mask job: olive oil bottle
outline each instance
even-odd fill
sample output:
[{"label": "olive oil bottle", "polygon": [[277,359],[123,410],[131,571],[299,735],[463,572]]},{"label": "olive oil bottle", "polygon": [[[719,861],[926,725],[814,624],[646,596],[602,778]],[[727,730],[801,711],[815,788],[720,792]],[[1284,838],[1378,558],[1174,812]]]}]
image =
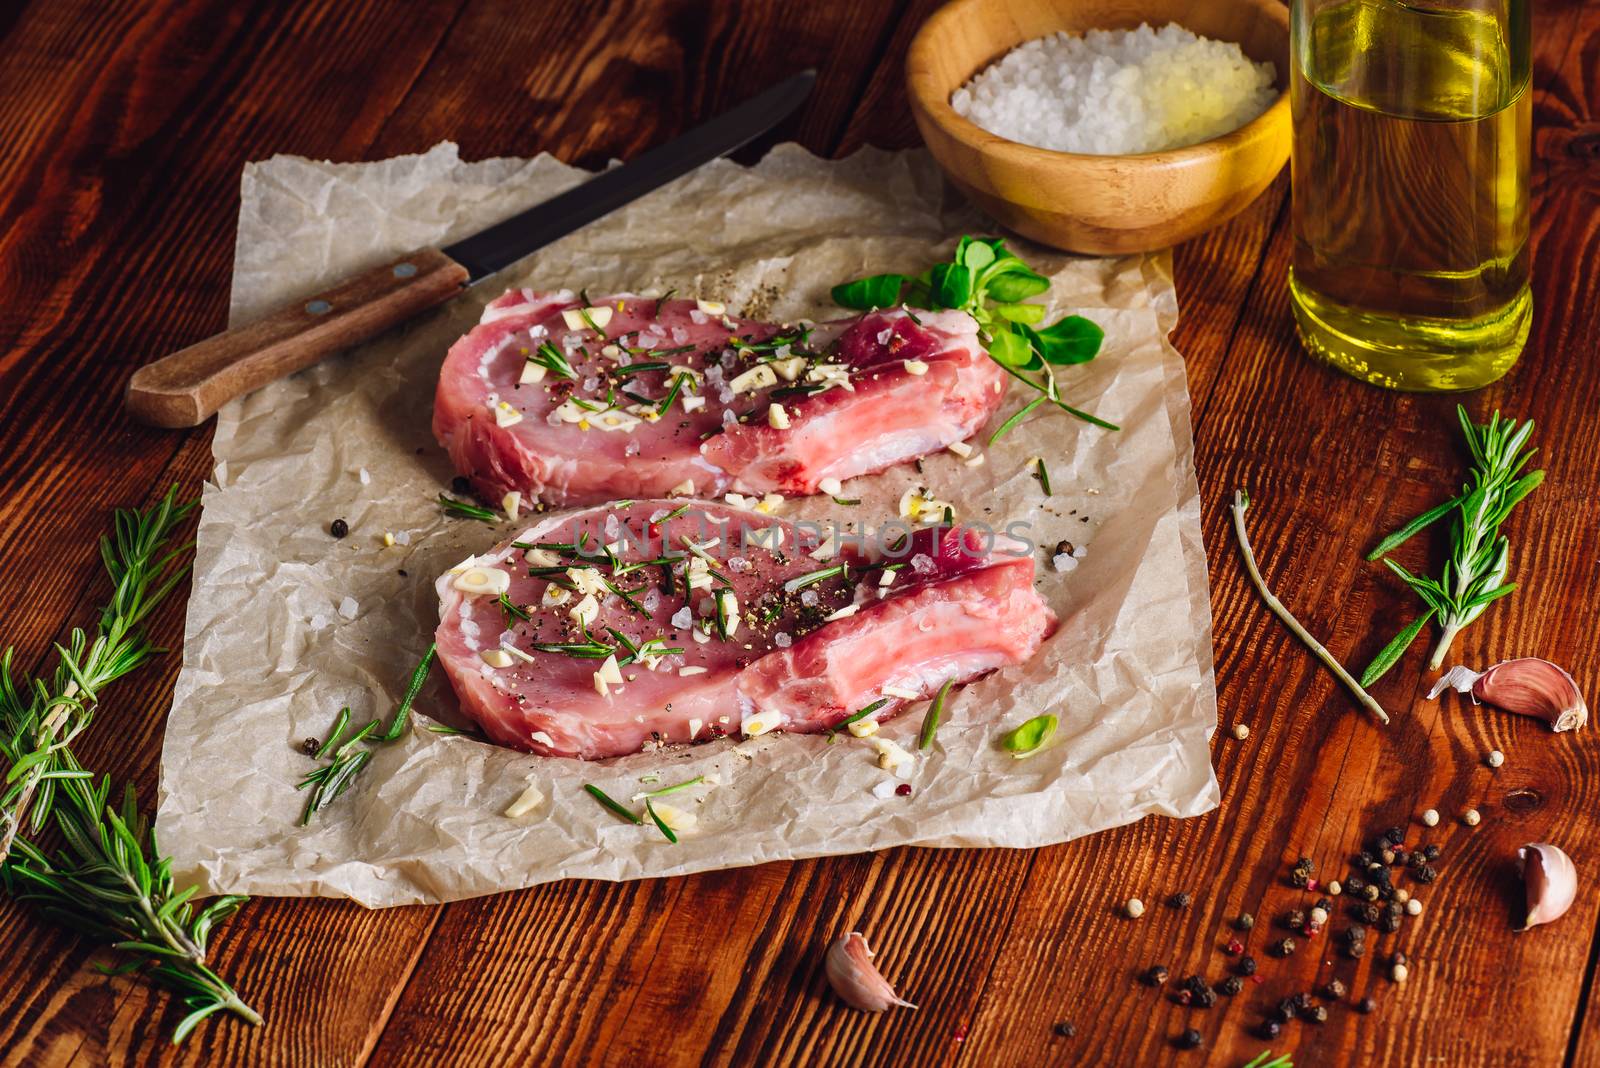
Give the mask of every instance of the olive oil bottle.
[{"label": "olive oil bottle", "polygon": [[1490,383],[1510,370],[1527,339],[1532,309],[1527,242],[1530,129],[1528,0],[1294,0],[1291,93],[1294,126],[1291,303],[1306,350],[1365,382],[1402,390],[1469,390]]}]

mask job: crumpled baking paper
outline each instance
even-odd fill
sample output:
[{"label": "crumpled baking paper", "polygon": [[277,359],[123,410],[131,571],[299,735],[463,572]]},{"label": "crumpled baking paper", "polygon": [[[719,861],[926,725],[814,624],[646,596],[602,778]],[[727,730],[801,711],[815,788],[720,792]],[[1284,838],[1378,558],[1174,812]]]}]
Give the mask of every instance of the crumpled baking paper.
[{"label": "crumpled baking paper", "polygon": [[[861,507],[794,501],[784,515],[870,525],[891,517],[905,487],[925,484],[967,520],[1026,523],[1038,544],[1039,585],[1062,624],[1032,662],[994,674],[953,694],[935,745],[917,762],[910,797],[890,796],[870,745],[852,737],[762,735],[592,763],[530,756],[428,727],[466,724],[440,671],[423,690],[410,733],[376,752],[354,787],[302,827],[299,779],[317,765],[301,744],[324,736],[343,705],[357,725],[390,715],[437,623],[434,577],[514,530],[443,517],[434,499],[454,474],[428,429],[437,370],[447,348],[508,285],[690,294],[724,299],[735,312],[776,318],[831,317],[830,285],[870,272],[920,270],[988,223],[948,193],[928,155],[868,150],[831,162],[785,144],[752,168],[718,160],[543,250],[394,333],[226,406],[217,419],[214,480],[206,485],[182,662],[163,750],[158,829],[178,876],[211,892],[349,897],[372,907],[458,899],[565,878],[632,879],[903,845],[1032,847],[1059,842],[1152,815],[1197,816],[1219,802],[1207,741],[1216,720],[1207,586],[1184,368],[1165,338],[1177,316],[1166,256],[1083,260],[1013,241],[1020,254],[1051,277],[1050,316],[1082,312],[1107,330],[1102,355],[1063,374],[1067,399],[1123,426],[1107,433],[1059,413],[1039,412],[991,449],[975,436],[981,467],[948,453],[846,485]],[[231,308],[234,325],[417,247],[448,242],[582,181],[588,174],[547,157],[463,162],[448,142],[425,153],[373,163],[335,164],[281,156],[245,169]],[[702,774],[722,782],[670,798],[700,818],[678,844],[607,813],[581,789],[593,782],[618,799]],[[1020,760],[998,747],[1002,732],[1045,710],[1061,718],[1049,747]],[[883,727],[884,734],[913,749],[925,703]],[[547,798],[529,817],[502,814],[531,782]],[[1059,540],[1083,552],[1062,572],[1051,561]],[[1045,458],[1053,495],[1035,479],[1032,457]],[[1001,418],[1030,396],[1014,385]],[[347,538],[329,536],[332,519],[348,522]]]}]

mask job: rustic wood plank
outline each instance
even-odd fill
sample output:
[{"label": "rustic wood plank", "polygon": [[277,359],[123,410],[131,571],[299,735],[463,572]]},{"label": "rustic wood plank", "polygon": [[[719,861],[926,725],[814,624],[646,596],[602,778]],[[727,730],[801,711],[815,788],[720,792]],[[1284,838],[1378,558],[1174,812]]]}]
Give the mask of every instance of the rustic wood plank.
[{"label": "rustic wood plank", "polygon": [[[0,478],[10,491],[0,503],[0,574],[23,610],[7,612],[7,636],[31,665],[69,622],[82,623],[105,594],[92,547],[112,508],[152,500],[171,478],[194,490],[210,465],[208,432],[183,437],[136,428],[119,411],[120,384],[136,365],[224,325],[239,169],[245,161],[281,149],[317,155],[357,155],[375,136],[454,14],[455,0],[415,6],[403,28],[379,11],[356,11],[343,4],[307,5],[289,15],[220,4],[188,5],[181,13],[140,6],[32,5],[0,43],[0,135],[14,151],[0,155],[0,276],[12,283],[0,319]],[[383,984],[421,944],[431,912],[373,914],[350,905],[281,903],[254,906],[218,937],[216,962],[275,1023],[268,1033],[225,1022],[202,1030],[183,1053],[190,1060],[273,1060],[243,1052],[264,1033],[282,1049],[353,1061],[370,1042],[365,1023],[379,1017],[388,993]],[[8,902],[0,908],[0,954],[26,972],[0,989],[0,1045],[10,1063],[102,1062],[165,1050],[165,1032],[177,1018],[167,995],[92,972],[89,947]],[[115,689],[82,750],[88,763],[136,783],[152,802],[162,719],[178,664],[169,657]],[[170,644],[181,633],[182,597],[165,606],[151,629]],[[318,975],[351,993],[333,1000],[295,976]]]}]

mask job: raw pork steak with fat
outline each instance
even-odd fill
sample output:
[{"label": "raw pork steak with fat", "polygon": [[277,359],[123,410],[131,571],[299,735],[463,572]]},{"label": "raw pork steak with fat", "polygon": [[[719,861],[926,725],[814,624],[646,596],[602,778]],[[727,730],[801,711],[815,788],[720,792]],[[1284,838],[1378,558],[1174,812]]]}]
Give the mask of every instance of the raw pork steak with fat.
[{"label": "raw pork steak with fat", "polygon": [[487,305],[480,324],[453,345],[442,367],[435,403],[434,432],[460,472],[492,503],[515,490],[525,503],[586,504],[627,497],[719,496],[727,492],[812,494],[823,479],[848,479],[940,450],[973,434],[999,406],[1006,375],[980,348],[975,322],[963,312],[888,309],[837,322],[791,326],[737,319],[712,302],[612,296],[587,304],[572,293],[513,290]]},{"label": "raw pork steak with fat", "polygon": [[1034,559],[1014,544],[987,544],[974,529],[923,527],[882,550],[846,544],[835,555],[817,528],[718,503],[647,500],[548,517],[518,537],[460,565],[439,579],[438,653],[465,710],[497,743],[548,755],[600,758],[629,754],[663,744],[703,741],[729,734],[826,731],[864,709],[880,722],[949,681],[963,682],[1030,657],[1055,626],[1055,618],[1033,587]]}]

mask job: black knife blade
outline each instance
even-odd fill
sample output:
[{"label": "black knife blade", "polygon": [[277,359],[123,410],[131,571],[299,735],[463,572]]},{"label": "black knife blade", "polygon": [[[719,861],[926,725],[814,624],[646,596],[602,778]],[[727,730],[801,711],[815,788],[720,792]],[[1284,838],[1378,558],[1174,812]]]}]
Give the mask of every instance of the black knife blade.
[{"label": "black knife blade", "polygon": [[469,271],[469,283],[479,281],[527,255],[708,162],[736,150],[767,131],[790,114],[809,96],[817,76],[811,69],[791,77],[667,143],[650,150],[630,162],[604,172],[570,190],[538,204],[441,250]]}]

